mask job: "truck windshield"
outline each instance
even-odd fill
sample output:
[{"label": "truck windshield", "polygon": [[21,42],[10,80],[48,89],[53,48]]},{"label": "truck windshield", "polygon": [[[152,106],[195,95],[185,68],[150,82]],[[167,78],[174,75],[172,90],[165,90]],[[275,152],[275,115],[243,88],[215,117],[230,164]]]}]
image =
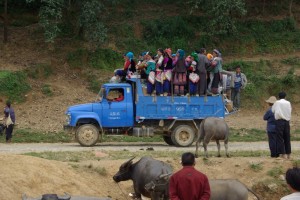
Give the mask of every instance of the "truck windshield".
[{"label": "truck windshield", "polygon": [[97,101],[101,102],[103,98],[106,98],[106,93],[105,88],[101,88],[97,96],[96,102]]}]

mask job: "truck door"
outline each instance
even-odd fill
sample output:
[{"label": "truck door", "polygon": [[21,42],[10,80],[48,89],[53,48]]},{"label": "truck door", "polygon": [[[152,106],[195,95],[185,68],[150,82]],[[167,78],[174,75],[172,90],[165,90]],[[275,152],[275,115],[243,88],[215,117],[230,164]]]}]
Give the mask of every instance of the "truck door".
[{"label": "truck door", "polygon": [[[128,108],[127,97],[128,93],[125,93],[124,88],[112,88],[107,91],[107,94],[105,99],[103,99],[102,104],[102,110],[103,108],[102,117],[102,121],[103,127],[127,127],[132,126],[132,125],[131,121],[129,116],[128,118],[128,114],[132,114]],[[130,117],[133,118],[133,116]]]}]

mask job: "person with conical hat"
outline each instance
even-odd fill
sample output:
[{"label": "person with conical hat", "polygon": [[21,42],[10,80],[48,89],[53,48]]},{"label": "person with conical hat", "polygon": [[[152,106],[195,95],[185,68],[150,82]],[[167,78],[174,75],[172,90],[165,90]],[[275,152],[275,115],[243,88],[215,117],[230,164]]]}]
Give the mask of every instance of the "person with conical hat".
[{"label": "person with conical hat", "polygon": [[264,120],[267,121],[267,131],[269,147],[271,155],[269,156],[274,157],[278,157],[279,155],[277,154],[276,145],[276,126],[275,122],[276,122],[274,115],[274,114],[272,111],[272,107],[273,105],[277,100],[275,96],[272,96],[264,102],[268,103],[269,107],[263,117]]}]

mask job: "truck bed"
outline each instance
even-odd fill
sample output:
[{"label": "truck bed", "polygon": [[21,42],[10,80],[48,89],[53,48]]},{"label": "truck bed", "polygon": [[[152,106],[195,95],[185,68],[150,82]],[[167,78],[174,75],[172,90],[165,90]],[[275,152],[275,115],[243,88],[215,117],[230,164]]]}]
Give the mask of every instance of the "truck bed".
[{"label": "truck bed", "polygon": [[203,119],[207,117],[219,117],[223,118],[225,116],[224,103],[222,95],[214,96],[191,96],[193,97],[185,96],[146,96],[143,92],[142,84],[140,79],[136,79],[132,81],[136,84],[135,98],[136,114],[135,118],[137,122],[144,119]]}]

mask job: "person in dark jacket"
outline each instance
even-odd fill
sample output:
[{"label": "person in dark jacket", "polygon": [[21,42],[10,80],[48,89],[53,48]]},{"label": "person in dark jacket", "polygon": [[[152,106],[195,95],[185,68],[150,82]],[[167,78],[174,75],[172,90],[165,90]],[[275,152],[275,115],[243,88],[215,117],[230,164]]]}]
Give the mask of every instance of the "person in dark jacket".
[{"label": "person in dark jacket", "polygon": [[206,55],[206,50],[205,48],[201,48],[198,55],[198,60],[197,71],[200,78],[199,82],[198,83],[198,87],[199,93],[201,96],[206,95],[207,85],[207,80],[206,75],[207,77],[207,70],[205,70],[209,67],[210,63]]},{"label": "person in dark jacket", "polygon": [[276,145],[276,121],[274,115],[274,114],[272,111],[272,107],[273,105],[277,100],[275,96],[271,96],[268,100],[266,100],[270,107],[269,108],[264,115],[263,119],[267,121],[267,130],[269,146],[271,154],[271,157],[278,157],[279,155],[277,154]]},{"label": "person in dark jacket", "polygon": [[6,143],[10,143],[11,142],[12,134],[15,122],[15,114],[14,110],[11,106],[11,102],[9,101],[6,102],[6,107],[4,109],[4,113],[6,129]]},{"label": "person in dark jacket", "polygon": [[194,168],[195,164],[195,157],[193,153],[188,152],[183,154],[182,153],[181,163],[183,167],[182,169],[174,174],[170,177],[169,188],[169,196],[170,200],[210,200],[210,187],[208,179],[206,175],[200,172]]},{"label": "person in dark jacket", "polygon": [[179,95],[184,96],[184,89],[186,85],[186,77],[187,69],[185,59],[185,54],[184,50],[180,49],[179,49],[176,54],[176,58],[173,61],[173,67],[174,65],[173,72],[173,80],[174,90],[173,90],[175,95]]}]

